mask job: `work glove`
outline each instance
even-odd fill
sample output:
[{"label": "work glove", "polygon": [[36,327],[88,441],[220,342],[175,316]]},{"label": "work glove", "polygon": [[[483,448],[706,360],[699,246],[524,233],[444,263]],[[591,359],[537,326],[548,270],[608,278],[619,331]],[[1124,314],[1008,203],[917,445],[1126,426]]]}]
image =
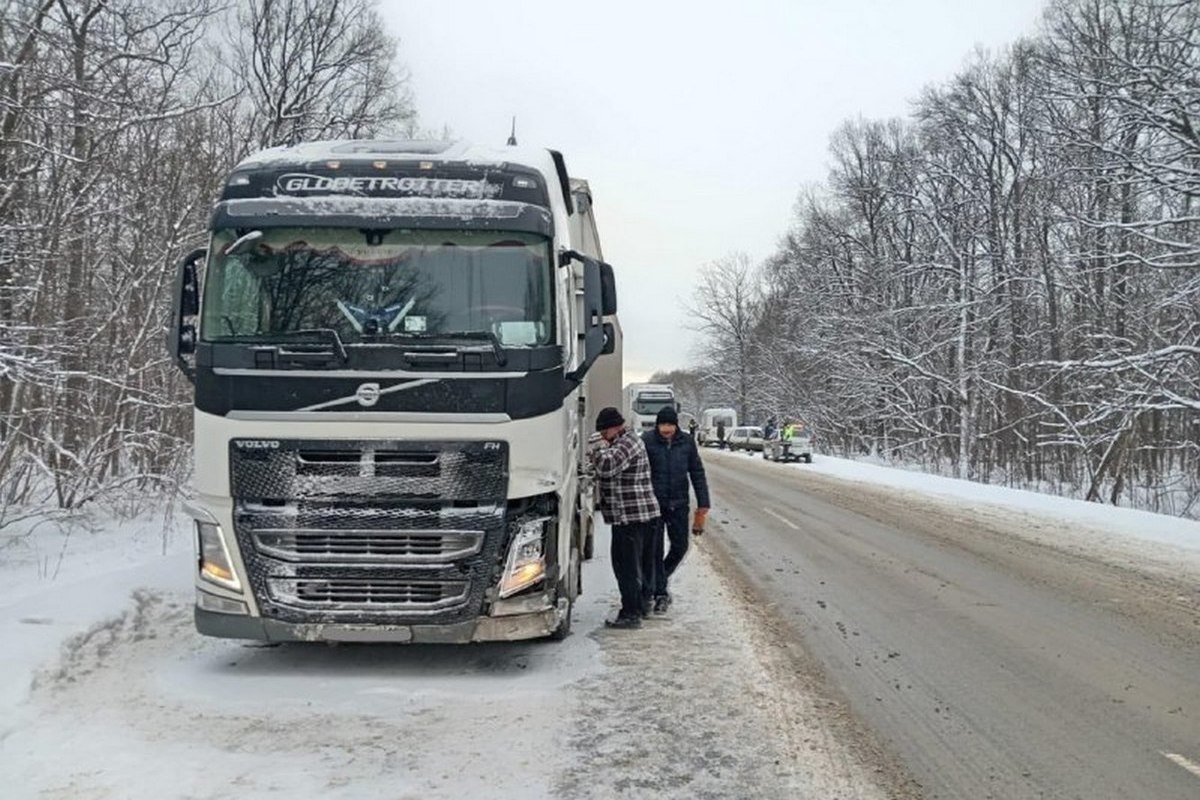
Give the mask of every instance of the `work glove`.
[{"label": "work glove", "polygon": [[709,510],[707,507],[698,507],[693,514],[692,531],[693,536],[700,536],[703,534],[707,515]]}]

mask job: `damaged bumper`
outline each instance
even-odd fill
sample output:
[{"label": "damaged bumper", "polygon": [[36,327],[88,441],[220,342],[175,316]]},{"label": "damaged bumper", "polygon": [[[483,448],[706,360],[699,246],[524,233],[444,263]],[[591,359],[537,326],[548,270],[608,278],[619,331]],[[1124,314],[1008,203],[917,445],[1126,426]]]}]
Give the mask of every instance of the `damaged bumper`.
[{"label": "damaged bumper", "polygon": [[290,623],[267,618],[219,613],[195,607],[195,624],[200,634],[214,637],[275,642],[363,642],[386,643],[435,643],[456,644],[490,641],[513,641],[548,637],[558,628],[567,612],[567,605],[564,599],[557,606],[534,612],[479,618],[455,624],[376,625],[360,625],[336,623]]}]

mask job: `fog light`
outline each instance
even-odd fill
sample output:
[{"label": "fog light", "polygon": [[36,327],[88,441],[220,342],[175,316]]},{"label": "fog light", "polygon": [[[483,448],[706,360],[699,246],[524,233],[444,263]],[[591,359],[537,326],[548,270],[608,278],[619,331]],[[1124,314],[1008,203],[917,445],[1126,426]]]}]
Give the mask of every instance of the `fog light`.
[{"label": "fog light", "polygon": [[221,586],[241,592],[241,584],[233,569],[230,557],[224,542],[223,534],[219,525],[202,521],[196,521],[198,563],[201,578]]},{"label": "fog light", "polygon": [[250,612],[246,603],[217,596],[197,589],[196,594],[196,605],[204,610],[218,613],[240,615],[246,615]]},{"label": "fog light", "polygon": [[527,521],[521,524],[510,546],[503,576],[499,585],[499,598],[506,598],[541,581],[545,574],[544,545],[544,534],[545,524],[550,518],[546,517]]}]

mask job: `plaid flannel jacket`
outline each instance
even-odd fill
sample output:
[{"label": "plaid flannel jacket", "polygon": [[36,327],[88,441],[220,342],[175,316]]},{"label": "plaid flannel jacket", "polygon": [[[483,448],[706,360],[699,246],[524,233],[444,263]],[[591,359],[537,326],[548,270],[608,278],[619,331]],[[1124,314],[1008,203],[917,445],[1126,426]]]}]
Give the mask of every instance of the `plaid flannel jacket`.
[{"label": "plaid flannel jacket", "polygon": [[594,471],[598,479],[600,509],[605,520],[612,526],[651,521],[662,515],[653,490],[649,461],[644,444],[639,436],[625,429],[607,447],[599,446],[591,450],[590,455]]}]

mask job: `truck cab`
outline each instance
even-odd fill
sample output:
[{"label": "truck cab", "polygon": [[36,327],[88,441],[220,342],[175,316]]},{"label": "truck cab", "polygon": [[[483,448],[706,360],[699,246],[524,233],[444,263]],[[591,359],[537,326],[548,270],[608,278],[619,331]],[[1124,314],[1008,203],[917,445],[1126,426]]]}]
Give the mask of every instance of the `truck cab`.
[{"label": "truck cab", "polygon": [[665,407],[678,408],[673,385],[643,383],[645,384],[630,384],[625,389],[624,407],[623,411],[627,427],[639,434],[654,429],[658,412]]},{"label": "truck cab", "polygon": [[179,267],[169,350],[194,385],[195,493],[188,505],[196,535],[196,626],[204,634],[241,639],[464,642],[566,635],[580,587],[580,562],[594,503],[582,466],[590,370],[614,351],[615,285],[612,268],[601,261],[590,200],[582,207],[560,154],[549,150],[477,147],[458,142],[356,141],[317,142],[262,152],[236,166],[213,210],[208,246],[184,258]]}]

